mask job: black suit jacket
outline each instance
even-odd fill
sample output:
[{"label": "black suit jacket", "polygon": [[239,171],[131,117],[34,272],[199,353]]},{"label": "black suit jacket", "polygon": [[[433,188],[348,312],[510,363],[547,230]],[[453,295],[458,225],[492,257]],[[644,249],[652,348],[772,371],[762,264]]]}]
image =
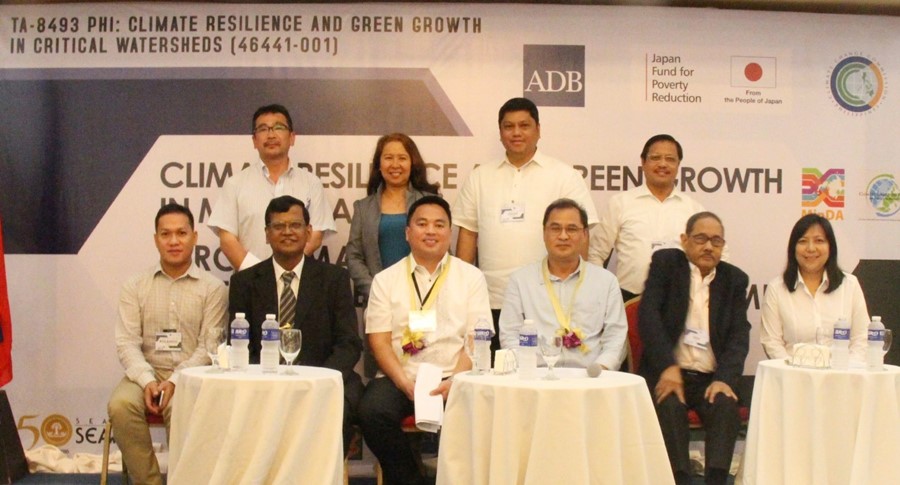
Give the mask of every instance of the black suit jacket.
[{"label": "black suit jacket", "polygon": [[[302,330],[302,343],[299,364],[330,368],[342,372],[345,381],[360,378],[353,369],[359,359],[362,345],[358,332],[358,324],[347,270],[330,264],[320,262],[308,257],[304,257],[293,327]],[[278,314],[278,299],[273,262],[270,258],[232,275],[229,292],[229,309],[232,319],[237,312],[244,312],[250,324],[250,363],[259,363],[261,346],[261,326],[267,313]]]},{"label": "black suit jacket", "polygon": [[[680,249],[663,249],[654,253],[639,308],[639,331],[644,347],[639,369],[639,373],[646,379],[651,389],[655,387],[661,373],[670,366],[676,364],[674,350],[684,330],[690,302],[690,267],[686,256]],[[709,312],[710,341],[717,365],[713,379],[723,381],[735,390],[741,376],[748,351],[750,325],[747,319],[748,301],[746,297],[748,278],[744,272],[729,263],[720,262],[716,269],[716,275],[710,285]]]}]

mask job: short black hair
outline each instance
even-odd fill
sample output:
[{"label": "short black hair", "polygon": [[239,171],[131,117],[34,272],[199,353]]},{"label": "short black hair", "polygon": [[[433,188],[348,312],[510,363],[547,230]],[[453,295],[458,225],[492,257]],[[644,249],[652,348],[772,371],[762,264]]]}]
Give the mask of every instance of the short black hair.
[{"label": "short black hair", "polygon": [[162,206],[158,211],[155,218],[154,231],[158,230],[159,221],[162,216],[170,214],[183,214],[188,218],[191,229],[194,230],[194,217],[190,209],[185,206],[175,203],[169,203]]},{"label": "short black hair", "polygon": [[518,97],[516,98],[511,98],[502,105],[499,111],[498,121],[498,125],[502,122],[505,115],[510,112],[521,111],[528,111],[538,126],[540,123],[538,109],[534,102],[526,98]]},{"label": "short black hair", "polygon": [[687,221],[685,231],[685,235],[690,235],[695,223],[701,219],[707,218],[711,218],[717,221],[722,227],[724,236],[724,225],[719,217],[714,213],[708,211],[704,211],[693,214]]},{"label": "short black hair", "polygon": [[452,223],[452,217],[450,207],[447,201],[441,197],[436,195],[427,195],[415,201],[410,207],[407,214],[407,225],[408,227],[411,223],[413,215],[420,206],[427,205],[438,205],[444,210],[448,218],[448,222]]},{"label": "short black hair", "polygon": [[575,209],[579,212],[580,220],[585,229],[588,227],[588,217],[585,209],[574,200],[567,198],[561,198],[554,201],[546,208],[542,222],[542,226],[546,226],[547,222],[552,211],[560,209]]},{"label": "short black hair", "polygon": [[822,227],[829,245],[829,255],[824,268],[828,277],[829,283],[825,293],[830,293],[839,288],[843,281],[844,275],[838,264],[838,248],[834,232],[829,220],[819,214],[812,213],[802,216],[795,224],[790,235],[787,250],[787,265],[782,277],[789,292],[793,292],[797,283],[799,268],[799,263],[796,256],[796,246],[798,242],[809,229],[816,225]]},{"label": "short black hair", "polygon": [[286,118],[290,131],[293,132],[294,130],[292,118],[286,107],[279,104],[270,104],[258,108],[255,112],[252,119],[251,133],[255,133],[257,119],[264,114],[281,114]]},{"label": "short black hair", "polygon": [[301,206],[303,217],[306,224],[310,224],[310,216],[307,208],[303,202],[296,198],[289,195],[285,195],[272,199],[265,210],[264,221],[267,227],[271,221],[271,215],[274,213],[284,213],[290,211],[291,207],[296,206]]},{"label": "short black hair", "polygon": [[658,142],[670,142],[675,144],[679,161],[683,160],[683,152],[681,144],[673,137],[667,134],[658,134],[648,139],[644,146],[640,156],[642,161],[646,161],[649,150],[652,145]]}]

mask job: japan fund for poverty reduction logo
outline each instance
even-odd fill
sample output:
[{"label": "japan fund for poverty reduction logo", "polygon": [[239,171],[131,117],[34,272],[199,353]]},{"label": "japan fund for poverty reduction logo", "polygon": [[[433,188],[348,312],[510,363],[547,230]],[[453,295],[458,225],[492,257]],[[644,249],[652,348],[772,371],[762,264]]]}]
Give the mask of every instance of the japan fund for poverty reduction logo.
[{"label": "japan fund for poverty reduction logo", "polygon": [[876,107],[883,98],[885,93],[885,79],[882,69],[874,60],[858,55],[851,55],[842,59],[833,67],[829,79],[829,85],[830,91],[836,103],[842,108],[853,113],[865,113]]},{"label": "japan fund for poverty reduction logo", "polygon": [[576,45],[524,45],[523,62],[523,97],[529,99],[539,106],[551,106],[584,107],[585,99],[585,47]]}]

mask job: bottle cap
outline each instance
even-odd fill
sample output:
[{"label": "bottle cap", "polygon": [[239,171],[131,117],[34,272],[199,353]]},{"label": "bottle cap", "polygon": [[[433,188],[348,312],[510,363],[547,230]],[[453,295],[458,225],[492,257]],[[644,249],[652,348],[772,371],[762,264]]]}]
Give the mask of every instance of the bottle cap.
[{"label": "bottle cap", "polygon": [[245,317],[245,313],[241,312],[238,312],[235,314],[236,318],[240,319],[244,319]]},{"label": "bottle cap", "polygon": [[269,320],[274,320],[276,319],[276,315],[274,314],[266,314],[266,319]]}]

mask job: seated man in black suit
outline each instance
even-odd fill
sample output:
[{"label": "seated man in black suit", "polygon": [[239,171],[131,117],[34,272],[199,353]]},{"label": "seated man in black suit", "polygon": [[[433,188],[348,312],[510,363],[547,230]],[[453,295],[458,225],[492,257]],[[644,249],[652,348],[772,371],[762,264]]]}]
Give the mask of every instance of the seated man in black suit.
[{"label": "seated man in black suit", "polygon": [[726,484],[740,423],[737,398],[733,390],[741,377],[748,347],[750,325],[747,319],[747,275],[735,266],[720,261],[724,238],[724,229],[719,217],[710,212],[700,212],[690,217],[681,240],[684,250],[665,249],[654,252],[639,310],[639,331],[645,348],[638,371],[647,381],[655,400],[658,417],[677,485],[690,484],[688,409],[694,409],[702,419],[706,433],[706,484]]},{"label": "seated man in black suit", "polygon": [[258,364],[260,360],[261,342],[261,326],[266,314],[276,314],[281,326],[299,328],[303,334],[299,364],[323,367],[340,371],[343,375],[345,399],[344,414],[344,449],[347,450],[357,407],[363,388],[360,377],[354,370],[362,349],[348,271],[343,268],[304,257],[304,248],[311,231],[308,212],[302,201],[290,196],[282,196],[271,200],[265,212],[265,225],[266,241],[272,247],[273,257],[232,275],[229,293],[229,308],[232,318],[236,312],[244,312],[250,324],[250,363]]}]

